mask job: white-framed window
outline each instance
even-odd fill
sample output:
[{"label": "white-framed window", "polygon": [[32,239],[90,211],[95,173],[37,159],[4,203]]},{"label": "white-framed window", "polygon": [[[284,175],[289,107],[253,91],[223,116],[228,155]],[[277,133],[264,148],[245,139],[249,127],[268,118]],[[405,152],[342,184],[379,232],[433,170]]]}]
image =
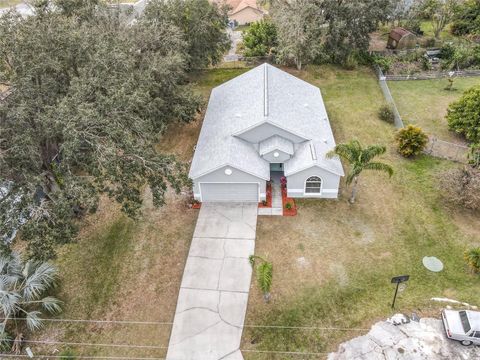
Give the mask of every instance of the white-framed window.
[{"label": "white-framed window", "polygon": [[320,194],[321,190],[322,179],[316,176],[311,176],[306,180],[305,187],[305,193],[310,194]]}]

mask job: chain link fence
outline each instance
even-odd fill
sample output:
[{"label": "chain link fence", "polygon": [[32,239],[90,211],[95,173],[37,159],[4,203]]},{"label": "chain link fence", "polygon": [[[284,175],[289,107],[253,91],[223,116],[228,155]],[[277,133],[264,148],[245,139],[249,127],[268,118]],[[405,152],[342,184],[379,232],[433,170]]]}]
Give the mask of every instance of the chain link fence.
[{"label": "chain link fence", "polygon": [[249,57],[239,56],[237,60],[223,61],[209,67],[209,68],[220,69],[227,69],[232,68],[230,69],[243,68],[251,68],[255,67],[264,63],[275,64],[275,60],[273,56],[269,56]]},{"label": "chain link fence", "polygon": [[464,145],[449,142],[439,139],[435,137],[430,137],[427,147],[424,152],[432,156],[466,164],[469,160],[469,147]]},{"label": "chain link fence", "polygon": [[397,108],[394,100],[389,88],[385,77],[382,71],[379,66],[375,65],[374,68],[377,74],[378,81],[384,97],[388,104],[392,107],[394,114],[394,124],[396,128],[403,128],[404,124],[400,114]]},{"label": "chain link fence", "polygon": [[[439,139],[434,136],[429,136],[429,142],[424,152],[432,156],[462,163],[468,163],[469,159],[469,146],[449,142]],[[387,83],[387,78],[383,73],[379,66],[375,65],[374,67],[378,78],[379,84],[385,99],[393,108],[395,119],[395,126],[398,128],[403,128],[404,124],[396,105]]]},{"label": "chain link fence", "polygon": [[460,71],[440,72],[427,72],[408,75],[384,75],[385,81],[397,81],[418,80],[428,80],[449,78],[462,77],[476,77],[480,76],[480,70],[464,70]]}]

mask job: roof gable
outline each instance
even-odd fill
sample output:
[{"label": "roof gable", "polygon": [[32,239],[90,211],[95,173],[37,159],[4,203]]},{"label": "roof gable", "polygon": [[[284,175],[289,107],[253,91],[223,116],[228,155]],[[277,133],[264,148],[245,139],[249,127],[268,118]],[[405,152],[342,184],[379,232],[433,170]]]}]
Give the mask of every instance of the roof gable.
[{"label": "roof gable", "polygon": [[278,135],[275,135],[263,141],[259,145],[259,154],[262,155],[269,153],[275,150],[283,151],[285,154],[292,155],[294,154],[294,146],[292,142]]},{"label": "roof gable", "polygon": [[251,8],[257,11],[262,12],[260,8],[259,8],[256,0],[242,0],[231,12],[231,14],[234,14],[239,12],[247,8]]},{"label": "roof gable", "polygon": [[258,124],[256,124],[249,128],[241,131],[233,135],[245,140],[251,143],[259,143],[273,136],[276,136],[284,138],[294,143],[299,143],[308,140],[308,137],[296,133],[290,130],[285,129],[279,126],[279,125],[267,120],[266,120]]},{"label": "roof gable", "polygon": [[332,149],[327,143],[316,141],[310,141],[300,145],[297,149],[294,156],[286,163],[284,169],[286,177],[313,167],[318,167],[340,176],[344,176],[344,173],[342,165],[338,157],[329,158],[327,155]]}]

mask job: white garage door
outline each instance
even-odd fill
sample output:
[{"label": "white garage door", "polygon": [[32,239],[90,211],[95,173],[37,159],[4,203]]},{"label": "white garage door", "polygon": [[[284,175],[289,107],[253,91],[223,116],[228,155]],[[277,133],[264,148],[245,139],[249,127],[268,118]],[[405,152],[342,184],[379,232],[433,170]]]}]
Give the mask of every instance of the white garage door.
[{"label": "white garage door", "polygon": [[258,184],[250,183],[200,183],[202,202],[225,202],[229,201],[248,202],[258,202]]}]

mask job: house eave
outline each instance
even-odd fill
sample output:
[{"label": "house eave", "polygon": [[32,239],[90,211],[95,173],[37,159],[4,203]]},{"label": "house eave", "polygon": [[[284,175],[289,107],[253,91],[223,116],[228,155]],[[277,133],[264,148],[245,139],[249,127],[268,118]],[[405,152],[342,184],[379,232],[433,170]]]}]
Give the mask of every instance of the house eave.
[{"label": "house eave", "polygon": [[333,170],[320,165],[321,164],[312,164],[310,165],[291,172],[285,171],[285,175],[286,177],[291,176],[308,169],[316,167],[331,173],[335,175],[342,177],[346,175],[342,172],[337,172]]},{"label": "house eave", "polygon": [[269,120],[265,120],[258,123],[252,125],[233,134],[232,136],[239,137],[243,134],[262,125],[267,124],[271,125],[278,128],[279,129],[289,133],[302,139],[305,141],[309,141],[312,140],[312,139],[288,129],[285,128],[276,123]]},{"label": "house eave", "polygon": [[221,165],[204,172],[200,174],[194,176],[190,174],[189,175],[190,179],[195,180],[218,170],[226,166],[233,168],[237,170],[261,179],[267,181],[269,180],[269,176],[264,176],[257,174],[251,172],[246,170],[227,162]]}]

